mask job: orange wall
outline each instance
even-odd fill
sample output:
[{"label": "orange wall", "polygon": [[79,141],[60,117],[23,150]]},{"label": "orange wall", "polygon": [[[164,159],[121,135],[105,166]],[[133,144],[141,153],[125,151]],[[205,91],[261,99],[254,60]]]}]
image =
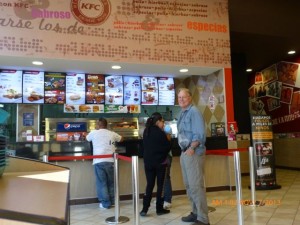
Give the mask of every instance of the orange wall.
[{"label": "orange wall", "polygon": [[231,122],[235,121],[234,116],[234,110],[233,93],[232,76],[232,69],[230,68],[225,68],[225,89],[226,95],[225,93],[226,99],[226,108],[227,118],[227,122]]}]

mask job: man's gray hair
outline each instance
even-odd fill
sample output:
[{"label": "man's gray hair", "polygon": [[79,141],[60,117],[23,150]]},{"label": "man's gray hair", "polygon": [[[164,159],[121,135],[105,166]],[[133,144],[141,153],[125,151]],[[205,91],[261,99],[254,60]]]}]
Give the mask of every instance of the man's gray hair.
[{"label": "man's gray hair", "polygon": [[190,96],[192,96],[192,94],[190,90],[186,88],[179,88],[178,93],[179,95],[180,92],[184,92],[188,94]]}]

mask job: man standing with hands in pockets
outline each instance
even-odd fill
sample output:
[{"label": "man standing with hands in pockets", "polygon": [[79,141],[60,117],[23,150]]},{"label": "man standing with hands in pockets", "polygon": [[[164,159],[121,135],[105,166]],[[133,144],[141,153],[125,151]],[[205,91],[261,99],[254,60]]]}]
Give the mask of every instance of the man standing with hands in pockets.
[{"label": "man standing with hands in pockets", "polygon": [[190,90],[185,88],[180,88],[178,94],[178,102],[181,109],[177,125],[178,131],[178,142],[182,152],[180,158],[183,179],[187,194],[192,206],[192,211],[189,216],[182,217],[182,222],[193,222],[193,225],[209,225],[208,210],[205,187],[204,184],[204,171],[205,153],[206,149],[205,144],[206,138],[205,123],[202,115],[196,107],[192,103],[192,96]]}]

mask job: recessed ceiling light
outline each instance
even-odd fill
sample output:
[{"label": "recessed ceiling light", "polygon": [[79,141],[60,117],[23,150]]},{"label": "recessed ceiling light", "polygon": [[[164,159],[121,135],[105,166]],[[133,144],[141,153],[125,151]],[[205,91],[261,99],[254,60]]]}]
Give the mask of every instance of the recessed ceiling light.
[{"label": "recessed ceiling light", "polygon": [[253,69],[250,68],[246,69],[246,72],[252,72],[252,70]]},{"label": "recessed ceiling light", "polygon": [[110,68],[115,69],[117,70],[122,68],[120,67],[122,66],[117,65],[115,65]]},{"label": "recessed ceiling light", "polygon": [[188,69],[184,69],[186,68],[178,70],[182,73],[188,72]]},{"label": "recessed ceiling light", "polygon": [[294,54],[297,52],[293,50],[289,51],[288,54],[291,54],[289,55]]},{"label": "recessed ceiling light", "polygon": [[35,65],[43,65],[43,62],[39,61],[33,61],[32,64]]}]

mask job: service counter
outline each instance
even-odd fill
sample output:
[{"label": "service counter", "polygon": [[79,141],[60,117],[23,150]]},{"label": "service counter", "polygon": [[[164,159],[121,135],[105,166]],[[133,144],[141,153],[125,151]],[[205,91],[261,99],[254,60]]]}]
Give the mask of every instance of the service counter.
[{"label": "service counter", "polygon": [[[79,204],[97,202],[94,172],[91,160],[74,160],[70,161],[52,161],[52,163],[65,167],[70,168],[71,172],[70,196],[71,204]],[[205,183],[208,191],[231,190],[235,185],[233,162],[232,156],[217,154],[207,154],[205,166]],[[43,143],[30,143],[33,145],[40,145],[34,147],[35,151],[42,161],[43,154],[49,154],[49,159],[52,156],[83,156],[92,154],[91,146],[89,142],[66,142],[62,143],[56,142],[47,142]],[[129,157],[134,156],[138,156],[139,160],[139,192],[144,193],[146,185],[146,181],[143,166],[143,161],[142,156],[143,152],[142,139],[133,139],[131,140],[126,140],[118,146],[121,155]],[[181,170],[179,159],[181,152],[176,139],[172,139],[172,146],[173,160],[171,170],[171,177],[173,192],[174,195],[179,194],[184,194],[185,190],[182,179]],[[130,199],[132,194],[131,164],[130,162],[119,159],[119,169],[120,173],[119,180],[119,191],[121,199]],[[207,152],[214,149],[220,149],[225,150],[229,148],[226,137],[208,139],[207,146]],[[249,145],[249,141],[241,146]],[[240,148],[240,144],[232,147]]]},{"label": "service counter", "polygon": [[8,164],[5,169],[3,176],[0,179],[0,224],[6,225],[15,224],[49,224],[58,225],[69,224],[69,191],[70,169],[48,163],[44,163],[40,161],[15,157],[8,157]]},{"label": "service counter", "polygon": [[[57,161],[56,164],[70,168],[71,172],[71,188],[70,192],[71,204],[81,204],[97,202],[94,172],[91,160],[81,160],[79,161]],[[235,186],[233,165],[230,165],[232,156],[212,155],[207,155],[206,158],[205,169],[206,173],[205,178],[205,183],[208,191],[230,190]],[[130,199],[132,195],[132,168],[130,162],[121,160],[119,158],[119,193],[121,199]],[[171,177],[173,193],[174,195],[179,194],[185,194],[185,189],[183,183],[180,164],[178,155],[173,158],[171,170]],[[139,158],[138,162],[139,174],[139,193],[144,193],[146,184],[145,174],[143,168],[143,159]]]},{"label": "service counter", "polygon": [[275,156],[276,166],[283,168],[290,169],[300,169],[300,153],[299,149],[300,143],[300,138],[291,138],[285,137],[287,138],[275,138],[274,141],[274,148]]}]

